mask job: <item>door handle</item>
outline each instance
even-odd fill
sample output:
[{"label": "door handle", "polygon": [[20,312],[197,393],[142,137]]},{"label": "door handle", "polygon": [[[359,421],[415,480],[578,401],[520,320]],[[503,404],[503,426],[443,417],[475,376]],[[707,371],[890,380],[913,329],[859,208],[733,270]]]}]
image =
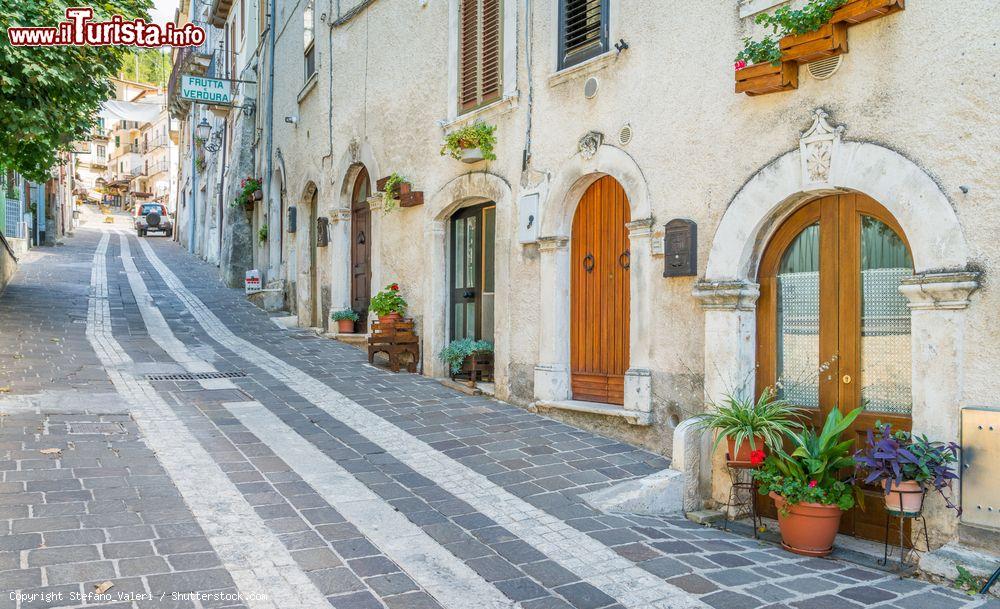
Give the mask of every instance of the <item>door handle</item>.
[{"label": "door handle", "polygon": [[476,293],[472,290],[466,290],[463,294],[463,298],[468,299],[474,298]]},{"label": "door handle", "polygon": [[852,381],[852,377],[849,375],[844,375],[841,381],[845,384],[850,384]]}]

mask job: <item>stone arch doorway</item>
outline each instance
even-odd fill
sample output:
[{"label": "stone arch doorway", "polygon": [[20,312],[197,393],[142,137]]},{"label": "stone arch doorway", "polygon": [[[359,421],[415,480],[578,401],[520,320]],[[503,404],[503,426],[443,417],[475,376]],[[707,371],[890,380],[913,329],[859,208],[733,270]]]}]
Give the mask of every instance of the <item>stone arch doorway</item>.
[{"label": "stone arch doorway", "polygon": [[[901,279],[898,288],[910,312],[910,335],[915,338],[910,341],[910,404],[913,431],[946,441],[958,441],[964,359],[965,314],[979,285],[979,273],[970,267],[969,252],[961,225],[949,201],[932,178],[916,164],[896,152],[871,143],[842,141],[843,128],[829,123],[827,112],[816,110],[812,126],[802,134],[797,147],[760,170],[739,191],[728,206],[711,243],[705,275],[692,291],[705,311],[705,346],[704,381],[706,402],[719,401],[730,392],[756,393],[759,340],[758,311],[761,290],[769,288],[758,283],[768,277],[765,258],[776,238],[793,239],[798,235],[780,236],[783,227],[807,204],[820,197],[855,195],[874,202],[884,212],[874,215],[907,245],[915,274]],[[696,494],[698,482],[711,489],[714,500],[724,502],[730,488],[722,450],[708,455],[708,437],[689,441],[690,426],[686,420],[675,436],[675,459],[695,469],[688,492]],[[936,508],[926,517],[932,539],[954,531],[954,520]],[[694,441],[702,457],[700,461],[683,452],[692,449]],[[844,386],[843,372],[836,381]],[[857,387],[854,373],[849,383]]]},{"label": "stone arch doorway", "polygon": [[[911,317],[907,300],[899,290],[905,279],[913,276],[913,259],[902,228],[886,208],[863,194],[849,193],[815,198],[792,213],[777,229],[763,252],[758,274],[760,293],[757,312],[756,385],[758,394],[766,387],[776,387],[779,395],[805,410],[819,429],[829,412],[838,408],[845,413],[862,406],[866,409],[847,432],[859,443],[878,421],[891,424],[894,429],[908,430],[912,427],[911,352]],[[880,489],[865,489],[864,509],[855,508],[843,515],[840,532],[878,541],[884,539],[886,518]],[[762,512],[776,518],[772,502],[760,500]]]},{"label": "stone arch doorway", "polygon": [[373,242],[372,233],[371,211],[368,199],[371,195],[371,183],[367,169],[362,165],[354,182],[351,200],[350,255],[351,263],[350,288],[351,308],[359,314],[361,320],[366,323],[371,295],[371,282],[372,278],[371,263]]},{"label": "stone arch doorway", "polygon": [[295,228],[296,300],[296,311],[299,325],[305,327],[321,327],[324,322],[322,315],[322,303],[320,291],[319,247],[317,238],[318,194],[315,184],[310,181],[296,210]]}]

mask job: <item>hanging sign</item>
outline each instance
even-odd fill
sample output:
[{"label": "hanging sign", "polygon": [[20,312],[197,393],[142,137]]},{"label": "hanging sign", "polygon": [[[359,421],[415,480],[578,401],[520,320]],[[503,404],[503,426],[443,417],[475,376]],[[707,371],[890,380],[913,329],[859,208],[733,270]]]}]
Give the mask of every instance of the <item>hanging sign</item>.
[{"label": "hanging sign", "polygon": [[214,105],[233,105],[233,96],[231,90],[230,81],[189,75],[182,75],[181,80],[180,95],[182,99]]}]

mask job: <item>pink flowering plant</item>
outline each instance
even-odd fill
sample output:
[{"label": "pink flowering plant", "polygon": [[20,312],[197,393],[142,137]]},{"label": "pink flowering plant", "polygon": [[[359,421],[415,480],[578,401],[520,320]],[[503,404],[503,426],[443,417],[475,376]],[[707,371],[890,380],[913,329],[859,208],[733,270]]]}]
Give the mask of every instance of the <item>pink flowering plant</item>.
[{"label": "pink flowering plant", "polygon": [[232,207],[247,206],[252,203],[254,193],[261,190],[261,181],[256,178],[248,176],[241,181],[240,186],[241,190],[232,203]]},{"label": "pink flowering plant", "polygon": [[852,439],[843,439],[844,434],[864,409],[858,408],[843,416],[838,409],[833,409],[828,416],[822,429],[818,431],[808,428],[786,434],[794,449],[789,453],[782,447],[766,458],[762,467],[752,472],[761,494],[775,493],[786,500],[785,508],[800,503],[817,503],[827,505],[835,505],[842,510],[848,510],[854,507],[859,490],[852,485],[849,476],[843,476],[842,472],[853,469]]}]

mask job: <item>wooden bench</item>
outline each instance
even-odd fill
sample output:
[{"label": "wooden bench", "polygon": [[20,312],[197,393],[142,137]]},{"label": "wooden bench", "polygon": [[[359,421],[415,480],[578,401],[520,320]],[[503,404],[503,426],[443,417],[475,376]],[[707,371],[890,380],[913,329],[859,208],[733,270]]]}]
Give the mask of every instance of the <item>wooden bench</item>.
[{"label": "wooden bench", "polygon": [[[370,363],[374,362],[375,353],[383,352],[389,357],[389,368],[394,372],[400,372],[401,365],[405,365],[408,372],[416,373],[419,359],[419,340],[414,331],[414,323],[412,319],[404,319],[399,321],[382,323],[378,321],[372,322],[372,328],[368,340],[368,359]],[[404,363],[401,358],[405,355],[409,355],[409,361]]]}]

